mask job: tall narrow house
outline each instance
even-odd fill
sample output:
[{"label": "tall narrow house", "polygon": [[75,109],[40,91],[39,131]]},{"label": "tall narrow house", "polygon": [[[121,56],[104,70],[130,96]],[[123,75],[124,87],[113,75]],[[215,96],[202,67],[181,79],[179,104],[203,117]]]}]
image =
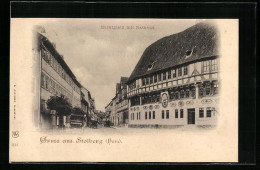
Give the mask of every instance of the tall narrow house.
[{"label": "tall narrow house", "polygon": [[36,29],[34,33],[33,60],[33,65],[32,65],[34,72],[33,78],[34,94],[33,115],[33,120],[34,124],[38,127],[45,128],[51,128],[57,126],[61,124],[68,127],[70,126],[70,115],[62,118],[47,108],[46,102],[52,96],[64,96],[71,103],[72,107],[81,107],[81,90],[80,92],[81,84],[77,80],[75,76],[65,61],[62,55],[56,50],[55,46],[44,34],[44,29],[41,27],[40,31]]}]

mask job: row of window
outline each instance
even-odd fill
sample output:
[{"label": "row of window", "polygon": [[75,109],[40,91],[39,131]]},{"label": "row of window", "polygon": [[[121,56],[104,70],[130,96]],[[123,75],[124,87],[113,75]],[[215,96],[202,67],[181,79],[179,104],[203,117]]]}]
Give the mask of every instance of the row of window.
[{"label": "row of window", "polygon": [[214,59],[212,60],[203,61],[202,64],[202,73],[206,73],[212,71],[217,71],[218,69],[217,59]]},{"label": "row of window", "polygon": [[[140,111],[139,113],[138,111],[136,114],[136,120],[140,120],[141,118],[140,114],[141,115]],[[130,116],[131,114],[131,118],[129,119],[134,120],[135,120],[135,113],[131,113]]]},{"label": "row of window", "polygon": [[41,79],[41,87],[45,89],[54,95],[61,96],[59,95],[64,95],[65,97],[69,99],[70,103],[72,103],[72,95],[66,90],[54,81],[47,75],[43,73],[42,72]]},{"label": "row of window", "polygon": [[[179,90],[173,89],[175,90],[169,90],[169,100],[172,101],[182,99],[192,98],[196,98],[196,94],[195,87],[192,87],[188,88]],[[204,85],[199,86],[199,95],[198,97],[200,98],[205,96],[214,95],[218,94],[218,84],[214,82],[212,83],[207,83]],[[160,93],[156,93],[158,94],[145,94],[141,97],[142,103],[142,105],[146,104],[157,103],[155,102],[160,102]],[[140,97],[138,96],[131,99],[131,106],[133,106],[140,105]]]},{"label": "row of window", "polygon": [[44,49],[41,50],[43,59],[60,75],[72,88],[73,86],[74,91],[76,91],[79,95],[80,93],[80,88],[74,83],[72,79],[66,72],[58,62],[52,55],[50,52]]},{"label": "row of window", "polygon": [[176,100],[180,99],[191,98],[189,97],[194,98],[196,97],[195,87],[190,88],[192,89],[184,89],[176,91],[170,91],[169,94],[170,101],[172,100]]},{"label": "row of window", "polygon": [[[167,80],[174,78],[183,76],[188,75],[188,65],[179,68],[175,69],[174,69],[161,73],[159,73],[155,75],[144,78],[142,78],[142,82],[139,86],[139,81],[135,81],[129,85],[129,90],[135,89],[137,87],[144,86],[159,82]],[[213,71],[217,71],[218,68],[217,59],[213,59],[213,60],[202,61],[202,73],[205,73]]]},{"label": "row of window", "polygon": [[177,76],[177,71],[178,73],[178,77],[179,77],[183,75],[188,75],[188,66],[183,66],[185,67],[179,67],[181,68],[171,70],[166,72],[161,73],[148,77],[142,79],[142,85],[140,86],[143,86],[159,82],[163,80],[164,81],[168,79],[168,80],[174,78],[176,78]]},{"label": "row of window", "polygon": [[135,81],[129,85],[129,89],[131,90],[136,88],[136,86],[138,87],[147,85],[159,82],[164,81],[168,79],[168,80],[174,78],[176,78],[177,72],[178,70],[178,75],[179,77],[183,75],[182,74],[185,76],[186,75],[188,75],[188,66],[183,66],[185,67],[179,67],[181,68],[171,70],[166,72],[160,73],[157,74],[149,77],[143,78],[142,79],[142,84],[139,85],[138,82],[139,82],[138,80],[136,85],[136,81]]},{"label": "row of window", "polygon": [[209,95],[213,95],[218,94],[218,84],[215,82],[211,83],[207,83],[203,86],[199,86],[199,97],[201,97]]},{"label": "row of window", "polygon": [[[206,110],[206,117],[212,117],[212,112],[213,114],[214,117],[215,115],[215,113],[216,111],[214,107],[210,108],[212,107],[207,107]],[[199,118],[203,118],[204,116],[204,108],[199,108]]]},{"label": "row of window", "polygon": [[[184,110],[182,109],[175,109],[175,115],[174,113],[175,118],[184,118]],[[206,110],[206,117],[212,117],[212,112],[215,116],[215,114],[216,111],[214,107],[207,107]],[[145,119],[155,119],[156,117],[155,111],[148,111],[150,112],[145,112]],[[161,119],[169,119],[169,110],[162,110],[161,113]],[[199,108],[199,118],[204,118],[204,108]],[[138,112],[136,114],[136,120],[141,120],[141,114],[142,113]],[[135,113],[131,113],[131,120],[135,120]]]},{"label": "row of window", "polygon": [[66,90],[53,80],[46,74],[42,72],[41,79],[41,87],[48,91],[52,94],[57,96],[64,95],[67,99],[68,97],[69,102],[72,103],[72,99],[76,102],[79,103],[80,103],[80,99],[77,99],[75,96],[72,98],[72,94],[70,93]]}]

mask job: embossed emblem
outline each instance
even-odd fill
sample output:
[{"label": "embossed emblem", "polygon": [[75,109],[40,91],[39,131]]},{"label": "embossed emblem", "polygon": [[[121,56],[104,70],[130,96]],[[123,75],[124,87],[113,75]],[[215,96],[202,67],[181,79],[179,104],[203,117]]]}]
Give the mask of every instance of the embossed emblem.
[{"label": "embossed emblem", "polygon": [[174,102],[175,103],[170,103],[170,107],[176,107],[176,103]]},{"label": "embossed emblem", "polygon": [[194,103],[192,100],[190,101],[186,101],[186,104],[189,105],[193,105]]},{"label": "embossed emblem", "polygon": [[18,138],[19,136],[19,131],[12,131],[12,137],[14,138]]},{"label": "embossed emblem", "polygon": [[212,103],[212,100],[210,99],[204,99],[200,102],[203,104],[208,104]]},{"label": "embossed emblem", "polygon": [[162,94],[161,92],[161,97],[162,105],[164,108],[168,106],[168,93],[167,92],[163,92]]},{"label": "embossed emblem", "polygon": [[184,102],[183,101],[179,101],[178,104],[178,106],[183,107],[184,106]]}]

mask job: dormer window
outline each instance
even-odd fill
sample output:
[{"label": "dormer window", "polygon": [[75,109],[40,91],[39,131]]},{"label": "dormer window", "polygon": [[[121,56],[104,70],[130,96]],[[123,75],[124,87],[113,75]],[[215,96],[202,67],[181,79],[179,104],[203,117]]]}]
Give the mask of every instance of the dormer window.
[{"label": "dormer window", "polygon": [[191,50],[187,50],[185,53],[185,59],[186,59],[192,56],[192,55],[194,51],[195,47],[194,46]]},{"label": "dormer window", "polygon": [[148,71],[150,71],[152,69],[154,64],[149,64],[148,67]]},{"label": "dormer window", "polygon": [[152,70],[154,66],[154,65],[157,60],[148,65],[148,71]]},{"label": "dormer window", "polygon": [[192,53],[192,51],[191,50],[187,50],[186,52],[186,56],[190,56]]}]

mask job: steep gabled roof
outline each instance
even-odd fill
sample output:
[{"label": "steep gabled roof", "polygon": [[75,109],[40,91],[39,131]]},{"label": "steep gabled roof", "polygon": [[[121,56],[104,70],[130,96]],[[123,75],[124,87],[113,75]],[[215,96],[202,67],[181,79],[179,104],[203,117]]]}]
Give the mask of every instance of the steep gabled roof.
[{"label": "steep gabled roof", "polygon": [[219,38],[216,25],[210,21],[204,21],[193,26],[179,33],[168,36],[158,40],[146,48],[131,75],[129,78],[127,83],[131,82],[137,78],[145,76],[165,69],[184,64],[185,63],[190,62],[208,57],[215,56],[219,56],[218,47],[218,38]]}]

